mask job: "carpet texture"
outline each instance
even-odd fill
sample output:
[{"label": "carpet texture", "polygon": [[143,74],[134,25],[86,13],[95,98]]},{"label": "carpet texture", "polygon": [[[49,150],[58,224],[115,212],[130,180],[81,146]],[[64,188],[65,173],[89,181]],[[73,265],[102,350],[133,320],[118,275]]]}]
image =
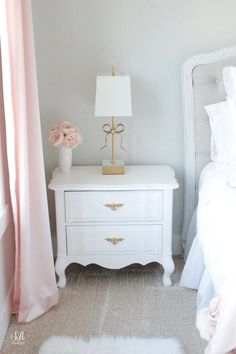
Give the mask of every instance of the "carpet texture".
[{"label": "carpet texture", "polygon": [[150,338],[150,339],[131,337],[104,337],[91,338],[88,342],[80,338],[70,337],[64,337],[52,336],[42,346],[39,351],[39,354],[148,354],[184,354],[180,344],[174,339],[166,339]]},{"label": "carpet texture", "polygon": [[[186,354],[203,354],[205,343],[200,338],[195,326],[196,292],[178,287],[179,280],[183,265],[181,258],[174,258],[176,269],[173,276],[174,286],[166,289],[162,285],[162,267],[155,263],[144,266],[134,265],[118,270],[108,270],[95,265],[84,267],[73,264],[67,269],[67,285],[64,289],[60,289],[60,300],[59,305],[40,318],[28,324],[18,324],[13,316],[1,354],[37,354],[40,346],[47,338],[53,335],[66,336],[78,336],[84,339],[105,335],[115,336],[133,336],[145,338],[159,337],[163,338],[176,337],[183,345]],[[24,338],[18,344],[14,339],[16,331],[18,337]]]}]

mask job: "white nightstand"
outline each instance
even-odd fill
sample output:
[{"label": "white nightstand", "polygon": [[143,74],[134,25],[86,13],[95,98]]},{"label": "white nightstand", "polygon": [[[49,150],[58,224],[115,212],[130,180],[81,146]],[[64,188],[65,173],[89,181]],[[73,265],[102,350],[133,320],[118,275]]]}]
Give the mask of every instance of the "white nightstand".
[{"label": "white nightstand", "polygon": [[163,282],[166,287],[171,285],[171,275],[174,270],[174,264],[172,258],[172,212],[173,190],[179,187],[175,177],[174,170],[168,166],[127,166],[126,175],[102,175],[100,166],[73,166],[70,174],[61,174],[59,168],[55,168],[49,188],[55,191],[57,231],[57,249],[56,272],[59,278],[58,286],[63,288],[66,284],[65,269],[69,264],[74,262],[84,265],[94,263],[110,269],[118,269],[133,263],[145,264],[155,261],[163,265],[164,271]]}]

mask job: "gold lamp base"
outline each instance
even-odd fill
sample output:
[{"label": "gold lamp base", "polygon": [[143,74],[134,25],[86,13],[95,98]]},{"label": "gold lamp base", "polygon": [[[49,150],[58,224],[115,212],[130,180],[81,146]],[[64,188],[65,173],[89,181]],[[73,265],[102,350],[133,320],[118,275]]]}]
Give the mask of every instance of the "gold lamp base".
[{"label": "gold lamp base", "polygon": [[112,164],[112,162],[108,160],[103,160],[102,169],[102,174],[105,175],[120,175],[125,174],[125,166],[123,161],[121,160],[114,161],[116,162]]}]

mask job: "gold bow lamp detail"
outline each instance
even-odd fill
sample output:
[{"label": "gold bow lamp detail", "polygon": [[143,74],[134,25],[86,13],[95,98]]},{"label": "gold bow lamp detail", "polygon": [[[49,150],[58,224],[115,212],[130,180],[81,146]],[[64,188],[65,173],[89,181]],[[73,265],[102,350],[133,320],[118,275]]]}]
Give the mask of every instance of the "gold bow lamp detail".
[{"label": "gold bow lamp detail", "polygon": [[112,142],[112,149],[111,160],[103,160],[102,173],[105,174],[125,174],[125,166],[123,160],[116,160],[116,135],[119,135],[120,139],[120,148],[126,151],[123,145],[123,139],[122,134],[125,128],[123,123],[116,124],[115,117],[128,117],[132,116],[131,97],[130,77],[127,75],[115,74],[115,69],[113,65],[112,70],[112,74],[108,75],[98,75],[97,74],[95,107],[95,117],[112,117],[111,125],[107,123],[103,125],[103,130],[105,134],[105,145],[101,149],[107,147],[108,137],[111,136]]}]

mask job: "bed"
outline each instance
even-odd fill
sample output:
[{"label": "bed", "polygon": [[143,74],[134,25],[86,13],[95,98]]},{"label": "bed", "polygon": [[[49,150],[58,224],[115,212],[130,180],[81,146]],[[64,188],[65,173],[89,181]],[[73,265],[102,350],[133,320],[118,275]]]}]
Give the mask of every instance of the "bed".
[{"label": "bed", "polygon": [[[211,162],[211,131],[207,114],[204,106],[225,100],[226,93],[222,76],[223,67],[236,66],[236,47],[231,47],[212,53],[196,56],[190,59],[184,64],[182,73],[183,93],[185,152],[185,183],[184,216],[182,233],[186,264],[182,276],[180,285],[191,288],[198,289],[197,304],[197,313],[200,314],[212,307],[216,315],[211,338],[206,349],[206,353],[217,354],[224,354],[236,347],[236,286],[232,280],[236,273],[236,261],[234,256],[236,249],[236,242],[234,238],[234,229],[236,241],[236,218],[233,211],[236,210],[236,167],[221,165]],[[214,240],[214,234],[218,233],[223,236]],[[229,207],[230,212],[224,213],[225,205]],[[218,232],[223,225],[227,225],[221,233]],[[228,189],[225,194],[225,185]],[[194,237],[198,231],[198,237]],[[211,236],[205,238],[206,234]]]}]

